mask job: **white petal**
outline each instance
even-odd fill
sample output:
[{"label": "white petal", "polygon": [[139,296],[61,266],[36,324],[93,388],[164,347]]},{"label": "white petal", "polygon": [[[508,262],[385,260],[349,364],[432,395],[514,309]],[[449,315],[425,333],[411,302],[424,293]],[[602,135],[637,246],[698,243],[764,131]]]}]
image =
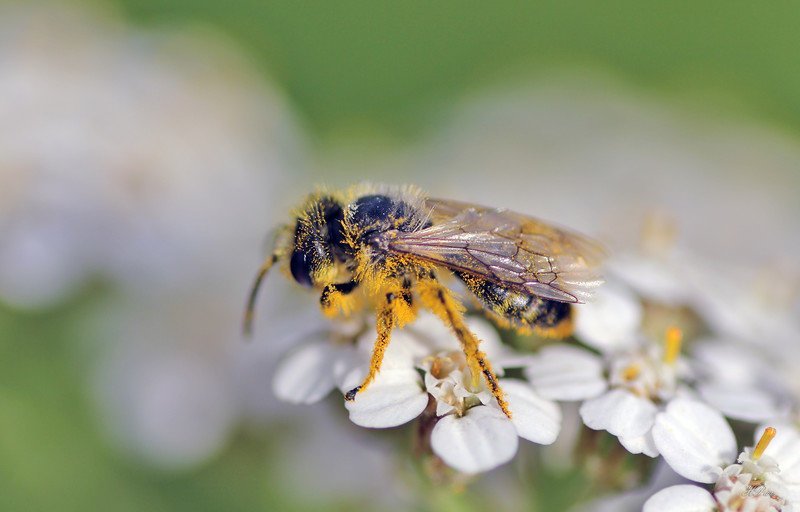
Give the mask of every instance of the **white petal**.
[{"label": "white petal", "polygon": [[744,387],[719,383],[705,383],[697,386],[698,390],[705,401],[720,411],[726,416],[735,419],[753,423],[766,420],[777,415],[780,409],[778,403],[770,393],[751,387]]},{"label": "white petal", "polygon": [[610,282],[597,290],[592,301],[576,309],[575,335],[581,341],[605,353],[626,346],[634,341],[639,326],[642,318],[642,307],[637,297],[628,289],[618,284]]},{"label": "white petal", "polygon": [[525,370],[525,375],[532,384],[539,395],[546,398],[565,401],[580,400],[596,396],[606,390],[607,384],[603,374],[603,364],[600,358],[586,350],[566,345],[554,345],[543,348],[532,359]]},{"label": "white petal", "polygon": [[644,435],[636,437],[628,437],[620,436],[619,441],[630,453],[637,454],[641,453],[650,457],[657,457],[659,453],[652,436],[652,432],[649,432]]},{"label": "white petal", "polygon": [[[428,401],[428,394],[422,389],[418,373],[413,369],[391,368],[382,370],[371,385],[364,391],[358,393],[354,401],[346,401],[345,405],[349,412],[351,421],[360,426],[371,428],[386,428],[401,425],[417,417],[426,408]],[[359,378],[355,383],[361,382]]]},{"label": "white petal", "polygon": [[476,473],[490,470],[511,460],[517,451],[518,443],[517,431],[511,421],[497,408],[486,406],[478,406],[470,409],[461,417],[453,415],[445,416],[438,421],[431,434],[431,445],[433,452],[448,465],[464,473]]},{"label": "white petal", "polygon": [[711,483],[715,481],[723,467],[733,462],[736,456],[736,441],[731,428],[719,412],[704,403],[687,399],[675,399],[668,404],[665,410],[657,415],[653,431],[653,436],[656,446],[665,460],[678,474],[695,481],[705,483]]},{"label": "white petal", "polygon": [[762,383],[769,369],[764,360],[750,347],[714,339],[703,339],[692,345],[691,352],[691,359],[697,367],[699,372],[708,379],[713,381],[732,385],[739,384],[745,387]]},{"label": "white petal", "polygon": [[513,379],[501,379],[500,384],[506,395],[512,417],[511,419],[520,437],[539,444],[552,444],[558,436],[561,424],[561,410],[555,403],[538,396],[530,385],[524,381]]},{"label": "white petal", "polygon": [[590,428],[597,430],[606,430],[613,435],[633,438],[644,435],[651,429],[657,410],[656,406],[649,400],[639,397],[630,392],[620,389],[615,389],[597,397],[585,401],[580,408],[580,414],[585,424]]},{"label": "white petal", "polygon": [[706,489],[692,485],[675,485],[662,490],[652,496],[644,505],[643,512],[712,512],[716,510],[716,504],[712,495]]},{"label": "white petal", "polygon": [[334,376],[332,371],[331,362],[335,357],[333,345],[326,340],[316,340],[299,347],[287,355],[277,368],[272,381],[273,392],[279,399],[287,402],[309,404],[317,402],[322,399],[335,388]]}]

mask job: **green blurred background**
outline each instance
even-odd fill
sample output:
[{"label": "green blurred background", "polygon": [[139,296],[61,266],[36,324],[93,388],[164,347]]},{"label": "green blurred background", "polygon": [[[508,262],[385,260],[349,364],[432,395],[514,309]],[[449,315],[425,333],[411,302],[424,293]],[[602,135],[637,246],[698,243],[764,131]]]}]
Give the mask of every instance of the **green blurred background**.
[{"label": "green blurred background", "polygon": [[[398,147],[433,131],[442,112],[480,91],[508,83],[546,79],[554,74],[587,73],[608,76],[628,88],[709,117],[766,121],[784,127],[794,136],[800,127],[800,9],[796,2],[567,2],[353,2],[299,2],[188,0],[127,0],[113,3],[131,23],[145,28],[205,27],[222,34],[243,49],[257,67],[286,93],[318,155],[361,137]],[[310,489],[308,493],[282,487],[279,463],[270,457],[277,448],[269,430],[243,429],[222,453],[200,468],[173,472],[150,469],[122,456],[108,446],[99,433],[85,385],[91,340],[85,339],[87,311],[103,299],[105,291],[99,285],[44,311],[23,311],[6,306],[0,309],[0,510],[85,510],[218,511],[351,509],[369,506],[362,502],[319,503]],[[482,503],[455,497],[433,502],[436,507],[464,510],[481,507]]]},{"label": "green blurred background", "polygon": [[800,122],[800,60],[797,55],[800,9],[795,2],[773,2],[768,7],[751,2],[501,2],[495,3],[444,1],[434,2],[273,2],[253,0],[235,2],[132,0],[120,4],[133,19],[144,24],[203,22],[221,30],[237,41],[284,87],[311,130],[325,140],[354,125],[396,136],[414,135],[424,128],[431,115],[456,99],[487,86],[521,78],[536,78],[571,69],[607,73],[623,81],[715,114],[751,116],[786,123],[796,128]]}]

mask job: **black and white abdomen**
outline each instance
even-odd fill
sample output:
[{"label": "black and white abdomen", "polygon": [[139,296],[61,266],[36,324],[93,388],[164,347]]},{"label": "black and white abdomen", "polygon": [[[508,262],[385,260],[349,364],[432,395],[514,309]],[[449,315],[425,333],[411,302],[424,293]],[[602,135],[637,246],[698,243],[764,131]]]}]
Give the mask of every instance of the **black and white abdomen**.
[{"label": "black and white abdomen", "polygon": [[522,331],[531,330],[541,335],[562,337],[570,334],[572,327],[572,308],[571,304],[543,298],[538,296],[514,290],[493,282],[468,274],[457,272],[455,274],[461,279],[479,302],[488,312],[502,323],[506,323]]}]

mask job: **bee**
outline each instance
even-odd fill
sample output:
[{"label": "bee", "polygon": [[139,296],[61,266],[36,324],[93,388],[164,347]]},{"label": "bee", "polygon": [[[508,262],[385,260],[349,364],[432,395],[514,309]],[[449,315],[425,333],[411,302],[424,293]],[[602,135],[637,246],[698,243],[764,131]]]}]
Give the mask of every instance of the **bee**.
[{"label": "bee", "polygon": [[294,214],[294,221],[280,230],[275,251],[264,260],[252,285],[244,316],[244,331],[250,334],[258,291],[268,271],[280,263],[297,284],[319,291],[322,311],[328,316],[348,315],[366,308],[376,311],[376,336],[368,373],[361,384],[344,394],[348,402],[367,389],[378,373],[393,330],[412,322],[421,308],[428,309],[450,328],[462,347],[475,385],[483,378],[503,412],[510,417],[508,405],[489,361],[480,349],[480,341],[465,324],[463,303],[447,283],[460,280],[478,305],[502,327],[553,337],[567,337],[573,329],[573,305],[583,302],[602,281],[597,271],[605,253],[599,244],[584,236],[513,211],[448,200],[428,198],[421,190],[410,186],[358,185],[344,191],[319,191],[311,194]]}]

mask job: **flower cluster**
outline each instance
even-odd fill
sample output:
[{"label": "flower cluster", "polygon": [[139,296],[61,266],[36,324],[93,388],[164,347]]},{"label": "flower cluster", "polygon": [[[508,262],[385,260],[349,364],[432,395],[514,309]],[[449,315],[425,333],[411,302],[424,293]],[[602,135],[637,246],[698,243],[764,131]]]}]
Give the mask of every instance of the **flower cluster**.
[{"label": "flower cluster", "polygon": [[[688,503],[708,504],[708,510],[788,510],[799,498],[796,487],[800,479],[800,433],[792,419],[799,417],[792,392],[772,368],[771,352],[715,329],[713,319],[717,306],[714,288],[682,289],[675,282],[687,282],[687,287],[702,286],[669,274],[676,271],[701,273],[697,259],[657,258],[641,254],[612,261],[610,267],[625,269],[610,274],[607,284],[598,290],[592,302],[577,307],[573,340],[512,347],[502,343],[494,326],[474,315],[467,322],[482,341],[482,348],[495,367],[512,414],[510,419],[504,415],[481,379],[473,379],[454,336],[433,315],[422,315],[416,322],[396,333],[375,383],[346,406],[352,423],[369,428],[396,427],[418,418],[432,454],[458,472],[470,474],[491,470],[513,459],[521,438],[544,446],[557,441],[562,425],[562,404],[577,403],[580,417],[588,431],[605,431],[617,438],[620,446],[632,455],[663,459],[679,476],[710,487],[687,485],[648,489],[647,510],[687,510]],[[338,327],[327,335],[331,337],[299,347],[281,363],[273,382],[277,395],[287,401],[316,402],[336,388],[345,391],[358,384],[367,372],[374,335],[367,321],[358,326]],[[736,438],[726,418],[738,421],[737,425],[765,423],[759,430],[765,432],[756,445],[735,458]]]},{"label": "flower cluster", "polygon": [[[511,460],[517,451],[519,437],[542,445],[554,442],[560,429],[561,413],[556,403],[540,395],[534,386],[521,379],[501,378],[500,383],[506,393],[512,415],[511,420],[502,412],[482,379],[472,379],[463,354],[451,332],[432,315],[424,314],[412,325],[395,333],[376,381],[354,401],[345,403],[354,424],[370,428],[387,428],[404,424],[420,416],[430,407],[437,420],[431,432],[430,444],[433,452],[453,468],[466,473],[486,471]],[[273,389],[278,396],[288,401],[311,403],[320,400],[336,387],[344,392],[362,381],[368,370],[370,352],[374,337],[371,329],[357,329],[356,335],[348,338],[352,325],[346,324],[330,333],[331,340],[315,340],[298,348],[286,358],[274,376]],[[506,369],[522,368],[528,361],[501,343],[498,334],[486,320],[474,317],[468,320],[469,327],[483,340],[482,349],[493,362],[500,377]]]}]

